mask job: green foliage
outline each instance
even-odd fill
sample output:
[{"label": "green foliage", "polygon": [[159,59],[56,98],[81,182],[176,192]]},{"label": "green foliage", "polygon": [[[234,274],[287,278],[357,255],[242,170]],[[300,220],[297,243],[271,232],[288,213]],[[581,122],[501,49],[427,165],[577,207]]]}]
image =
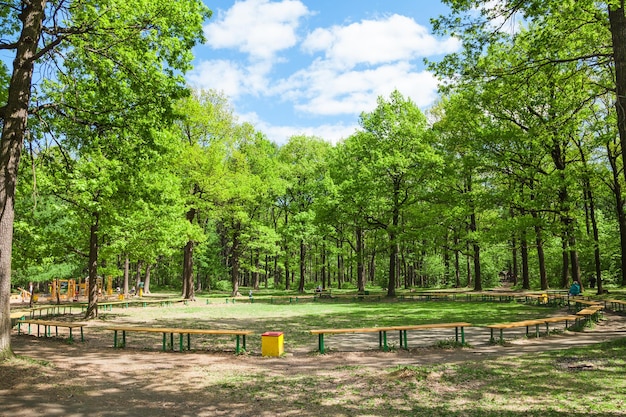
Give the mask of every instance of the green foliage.
[{"label": "green foliage", "polygon": [[214,289],[217,291],[229,292],[233,290],[232,284],[231,281],[227,280],[218,280],[214,285]]}]

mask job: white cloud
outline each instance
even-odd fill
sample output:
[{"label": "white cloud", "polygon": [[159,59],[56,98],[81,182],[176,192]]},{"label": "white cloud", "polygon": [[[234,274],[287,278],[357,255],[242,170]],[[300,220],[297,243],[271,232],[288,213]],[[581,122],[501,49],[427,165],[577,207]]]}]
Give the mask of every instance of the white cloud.
[{"label": "white cloud", "polygon": [[262,132],[272,141],[280,145],[286,144],[291,136],[301,135],[314,136],[322,138],[330,143],[335,144],[345,139],[354,133],[359,126],[356,120],[354,124],[325,124],[314,126],[296,126],[274,125],[268,123],[263,120],[255,113],[247,113],[239,116],[240,121],[251,123],[257,130]]},{"label": "white cloud", "polygon": [[279,86],[282,96],[295,102],[295,108],[302,112],[319,115],[351,114],[355,116],[374,107],[378,96],[388,96],[394,89],[398,89],[403,95],[410,97],[419,107],[425,107],[429,105],[435,100],[437,93],[437,80],[430,72],[418,72],[409,62],[402,62],[391,65],[383,65],[369,70],[339,72],[333,71],[331,65],[324,61],[317,61],[314,65],[295,74]]},{"label": "white cloud", "polygon": [[266,94],[268,82],[267,75],[271,69],[271,65],[265,62],[260,62],[253,65],[243,66],[235,62],[224,60],[213,60],[209,61],[203,61],[196,65],[192,71],[187,75],[187,79],[192,86],[196,88],[207,89],[214,89],[223,92],[232,99],[236,99],[243,95],[253,95]]},{"label": "white cloud", "polygon": [[346,26],[334,26],[330,28],[319,28],[314,30],[305,40],[302,45],[302,49],[310,53],[322,52],[327,60],[335,63],[340,67],[351,68],[359,64],[376,65],[393,62],[411,60],[426,56],[451,52],[457,50],[459,46],[458,40],[451,38],[441,41],[429,34],[428,29],[418,24],[411,18],[394,14],[382,20],[366,20]]},{"label": "white cloud", "polygon": [[267,0],[245,0],[237,1],[228,11],[219,14],[217,21],[210,23],[204,27],[204,32],[207,39],[207,44],[213,48],[234,48],[257,59],[271,59],[277,52],[294,46],[297,42],[296,30],[301,18],[310,14],[306,6],[300,0],[285,0],[278,2],[271,2]]}]

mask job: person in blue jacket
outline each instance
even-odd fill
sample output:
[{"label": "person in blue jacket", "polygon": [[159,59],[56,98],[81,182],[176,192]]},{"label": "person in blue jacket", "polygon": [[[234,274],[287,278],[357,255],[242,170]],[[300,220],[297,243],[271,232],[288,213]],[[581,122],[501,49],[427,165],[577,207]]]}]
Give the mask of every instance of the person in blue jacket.
[{"label": "person in blue jacket", "polygon": [[571,296],[575,296],[580,295],[581,291],[581,287],[579,282],[578,281],[574,281],[571,286],[569,290],[569,295]]}]

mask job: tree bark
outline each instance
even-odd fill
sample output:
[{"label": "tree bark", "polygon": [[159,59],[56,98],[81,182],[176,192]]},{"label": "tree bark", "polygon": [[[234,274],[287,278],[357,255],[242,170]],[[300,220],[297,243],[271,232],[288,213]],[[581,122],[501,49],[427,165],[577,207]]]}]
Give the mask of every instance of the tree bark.
[{"label": "tree bark", "polygon": [[300,254],[299,261],[300,277],[299,281],[298,292],[302,293],[304,292],[304,288],[306,273],[306,257],[307,249],[306,244],[303,239],[300,242]]},{"label": "tree bark", "polygon": [[16,45],[16,52],[13,64],[13,70],[8,90],[7,103],[4,107],[0,108],[0,115],[2,122],[2,134],[0,140],[0,361],[13,356],[10,343],[11,330],[10,311],[11,268],[15,191],[19,162],[25,136],[27,131],[28,107],[30,103],[34,61],[42,29],[42,25],[45,15],[44,9],[47,2],[43,0],[33,0],[29,2],[23,2],[24,7],[21,12],[22,29]]},{"label": "tree bark", "polygon": [[[613,57],[615,69],[615,85],[616,95],[615,106],[617,114],[617,123],[622,152],[626,151],[626,18],[624,6],[624,2],[620,1],[618,7],[613,7],[609,6],[608,12],[609,20],[609,26],[612,38],[613,52]],[[624,175],[626,179],[626,170],[624,170]]]},{"label": "tree bark", "polygon": [[150,282],[151,276],[150,278],[151,270],[151,264],[147,262],[146,269],[144,283],[144,293],[146,294],[150,294]]},{"label": "tree bark", "polygon": [[[185,246],[183,252],[183,287],[182,298],[189,300],[194,300],[193,269],[193,253],[195,242],[190,239]],[[191,208],[186,215],[187,220],[191,223],[194,221],[196,213],[196,208]]]},{"label": "tree bark", "polygon": [[101,290],[98,285],[97,263],[98,259],[98,240],[99,218],[99,213],[92,213],[93,222],[90,228],[89,257],[88,269],[89,273],[89,291],[88,304],[85,316],[86,320],[98,317],[98,292]]}]

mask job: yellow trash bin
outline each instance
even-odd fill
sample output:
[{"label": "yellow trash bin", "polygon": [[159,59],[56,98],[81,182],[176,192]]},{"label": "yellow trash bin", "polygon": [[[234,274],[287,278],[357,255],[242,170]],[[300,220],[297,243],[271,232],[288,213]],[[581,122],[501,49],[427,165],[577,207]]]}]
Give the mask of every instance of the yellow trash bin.
[{"label": "yellow trash bin", "polygon": [[284,352],[284,336],[282,332],[266,332],[262,334],[262,356],[272,356],[276,357],[281,356]]}]

